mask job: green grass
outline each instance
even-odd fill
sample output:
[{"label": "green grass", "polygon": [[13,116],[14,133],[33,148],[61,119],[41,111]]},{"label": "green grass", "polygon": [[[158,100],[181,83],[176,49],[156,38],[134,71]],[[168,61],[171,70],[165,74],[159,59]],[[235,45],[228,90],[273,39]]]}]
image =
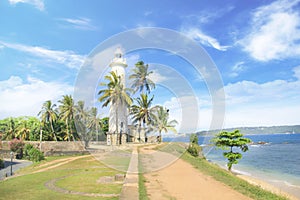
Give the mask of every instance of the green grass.
[{"label": "green grass", "polygon": [[116,174],[122,174],[122,172],[109,168],[97,161],[91,156],[88,157],[84,157],[45,171],[44,172],[34,173],[37,170],[54,165],[48,165],[43,167],[39,167],[53,160],[59,159],[68,157],[60,157],[50,158],[45,161],[32,165],[18,172],[18,176],[2,181],[0,181],[0,199],[41,199],[45,200],[50,199],[81,199],[85,200],[94,199],[118,199],[118,197],[93,197],[71,194],[65,194],[48,189],[44,184],[51,180],[58,179],[54,184],[56,187],[71,191],[89,193],[112,194],[121,194],[122,184],[108,183],[100,183],[97,181],[100,177],[107,176],[113,176]]},{"label": "green grass", "polygon": [[164,152],[169,153],[176,156],[180,156],[181,155],[186,151],[185,146],[183,143],[179,143],[178,142],[174,143],[162,143],[158,146],[153,149],[158,150]]},{"label": "green grass", "polygon": [[218,181],[222,182],[237,191],[251,198],[258,200],[288,200],[288,198],[276,195],[257,186],[255,186],[251,184],[244,180],[237,177],[233,174],[225,170],[214,164],[210,163],[206,160],[202,158],[196,158],[190,155],[189,153],[185,152],[181,158],[186,161],[193,165],[196,168],[203,173],[208,175],[212,177]]},{"label": "green grass", "polygon": [[107,164],[106,165],[118,170],[123,171],[127,171],[129,164],[131,156],[131,151],[125,151],[117,150],[109,154],[108,155],[108,156],[102,159],[103,163]]},{"label": "green grass", "polygon": [[[139,155],[138,160],[138,165],[139,175],[138,179],[139,178],[138,182],[139,188],[139,199],[142,200],[147,200],[149,199],[147,193],[146,187],[145,184],[146,180],[142,172],[143,172],[143,166],[141,161],[141,157],[139,156],[142,154],[137,154]],[[138,150],[139,152],[139,148],[140,148],[139,146]]]},{"label": "green grass", "polygon": [[[17,171],[16,174],[19,175],[31,173],[37,170],[38,169],[42,169],[56,164],[58,163],[50,164],[48,165],[47,163],[51,162],[49,161],[60,160],[65,158],[76,157],[74,156],[53,156],[49,157],[46,157],[45,160],[39,161],[41,162],[36,162],[25,168],[23,168]],[[43,166],[45,165],[47,164],[47,166]]]}]

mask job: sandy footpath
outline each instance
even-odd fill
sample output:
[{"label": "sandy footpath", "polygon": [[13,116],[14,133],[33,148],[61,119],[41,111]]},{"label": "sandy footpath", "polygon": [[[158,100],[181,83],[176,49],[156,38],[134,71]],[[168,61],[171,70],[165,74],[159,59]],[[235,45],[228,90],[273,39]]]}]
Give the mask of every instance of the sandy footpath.
[{"label": "sandy footpath", "polygon": [[[196,169],[188,163],[178,158],[174,163],[159,170],[155,171],[150,171],[144,174],[146,181],[146,186],[149,199],[154,200],[172,199],[181,200],[194,200],[192,199],[199,200],[203,199],[208,200],[248,200],[251,199],[241,194],[220,182],[219,182],[208,176],[203,174]],[[147,156],[143,156],[146,157],[143,161],[145,163],[149,163],[153,164],[161,162],[162,158],[166,157],[164,152],[156,152],[154,153],[148,150],[143,152],[143,149],[141,153],[148,154],[149,161],[147,161]]]}]

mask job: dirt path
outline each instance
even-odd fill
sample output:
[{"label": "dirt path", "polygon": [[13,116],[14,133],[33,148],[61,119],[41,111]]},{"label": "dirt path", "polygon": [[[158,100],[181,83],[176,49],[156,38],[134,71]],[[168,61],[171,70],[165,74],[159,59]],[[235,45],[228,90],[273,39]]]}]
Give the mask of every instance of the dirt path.
[{"label": "dirt path", "polygon": [[[191,200],[195,199],[196,200],[202,199],[209,200],[249,200],[251,199],[241,194],[220,182],[219,182],[208,176],[201,173],[190,164],[180,159],[178,159],[172,164],[161,169],[157,171],[146,173],[144,175],[146,179],[146,185],[148,196],[151,200],[173,199],[182,200],[186,199]],[[166,156],[164,152],[159,152],[149,151],[149,149],[141,149],[141,153],[144,155],[142,162],[146,164],[152,163],[152,166],[162,162],[161,158],[165,158]],[[171,157],[173,155],[167,154]]]},{"label": "dirt path", "polygon": [[[46,171],[50,169],[52,169],[68,163],[73,161],[79,159],[91,156],[92,155],[86,155],[82,156],[78,156],[69,158],[54,160],[38,166],[40,168],[43,168],[41,169],[34,172],[35,173]],[[44,166],[50,166],[48,167],[44,168],[42,167],[46,167]]]}]

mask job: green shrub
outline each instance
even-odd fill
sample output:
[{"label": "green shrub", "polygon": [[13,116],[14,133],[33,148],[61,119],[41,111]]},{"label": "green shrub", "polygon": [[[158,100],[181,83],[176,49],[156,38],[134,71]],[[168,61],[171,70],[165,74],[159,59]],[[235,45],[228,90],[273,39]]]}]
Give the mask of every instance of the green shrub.
[{"label": "green shrub", "polygon": [[24,149],[23,153],[25,158],[28,160],[30,160],[29,151],[33,148],[35,147],[31,144],[26,144],[24,148]]},{"label": "green shrub", "polygon": [[201,147],[197,144],[191,143],[193,144],[190,144],[187,150],[192,156],[197,157],[199,156],[199,152],[201,151]]},{"label": "green shrub", "polygon": [[42,160],[44,160],[44,156],[42,152],[36,148],[31,144],[26,144],[24,148],[24,154],[25,158],[29,160],[34,162],[38,162]]},{"label": "green shrub", "polygon": [[197,157],[199,156],[199,152],[201,151],[201,147],[198,144],[198,138],[197,134],[191,134],[190,137],[190,144],[187,150],[192,156]]},{"label": "green shrub", "polygon": [[195,144],[199,145],[198,144],[198,135],[196,134],[191,134],[190,137],[190,143]]}]

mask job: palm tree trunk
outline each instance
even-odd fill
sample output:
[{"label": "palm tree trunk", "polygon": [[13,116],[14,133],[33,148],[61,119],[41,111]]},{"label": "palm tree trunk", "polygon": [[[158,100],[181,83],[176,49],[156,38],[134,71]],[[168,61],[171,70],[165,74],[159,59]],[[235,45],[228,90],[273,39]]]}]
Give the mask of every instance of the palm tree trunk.
[{"label": "palm tree trunk", "polygon": [[95,129],[96,131],[97,143],[99,140],[98,127],[98,121],[96,119],[96,126]]},{"label": "palm tree trunk", "polygon": [[144,138],[144,142],[147,143],[148,141],[147,135],[146,126],[145,122],[143,122]]},{"label": "palm tree trunk", "polygon": [[159,132],[159,143],[163,142],[162,141],[162,135],[160,130]]},{"label": "palm tree trunk", "polygon": [[119,119],[118,114],[118,104],[117,102],[116,111],[116,132],[117,136],[116,141],[117,139],[116,144],[120,144],[122,142],[118,141],[119,136],[118,123],[118,117]]},{"label": "palm tree trunk", "polygon": [[57,138],[55,133],[54,130],[52,120],[50,123],[51,128],[55,141],[57,141]]},{"label": "palm tree trunk", "polygon": [[138,130],[139,134],[139,138],[137,139],[139,139],[139,143],[141,143],[141,133],[140,135],[141,131],[141,119],[139,122],[139,129]]},{"label": "palm tree trunk", "polygon": [[69,129],[68,119],[66,119],[67,131],[67,135],[69,143],[70,142],[70,138]]},{"label": "palm tree trunk", "polygon": [[42,151],[42,130],[43,132],[42,127],[40,127],[40,143],[39,148],[40,146],[40,151]]}]

